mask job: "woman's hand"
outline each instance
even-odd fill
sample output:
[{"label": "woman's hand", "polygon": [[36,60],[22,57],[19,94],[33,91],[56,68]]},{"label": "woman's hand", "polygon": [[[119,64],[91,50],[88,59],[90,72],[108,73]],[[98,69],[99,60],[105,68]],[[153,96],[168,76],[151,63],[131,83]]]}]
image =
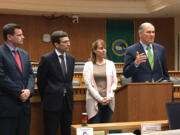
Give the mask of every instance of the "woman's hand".
[{"label": "woman's hand", "polygon": [[104,97],[101,103],[104,107],[105,105],[109,104],[110,101],[111,100],[106,97]]}]

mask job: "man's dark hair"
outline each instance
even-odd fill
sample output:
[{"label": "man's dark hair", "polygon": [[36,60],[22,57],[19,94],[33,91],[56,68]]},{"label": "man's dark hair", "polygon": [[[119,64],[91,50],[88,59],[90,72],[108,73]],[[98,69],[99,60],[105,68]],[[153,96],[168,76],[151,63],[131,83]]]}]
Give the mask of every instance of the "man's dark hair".
[{"label": "man's dark hair", "polygon": [[3,31],[3,36],[5,41],[7,41],[7,36],[8,34],[13,35],[14,35],[15,31],[13,30],[17,29],[21,29],[21,25],[13,23],[9,23],[5,25],[4,24]]},{"label": "man's dark hair", "polygon": [[56,43],[60,43],[60,38],[64,37],[68,37],[68,34],[66,32],[62,31],[56,31],[52,33],[51,36],[51,41],[53,45]]}]

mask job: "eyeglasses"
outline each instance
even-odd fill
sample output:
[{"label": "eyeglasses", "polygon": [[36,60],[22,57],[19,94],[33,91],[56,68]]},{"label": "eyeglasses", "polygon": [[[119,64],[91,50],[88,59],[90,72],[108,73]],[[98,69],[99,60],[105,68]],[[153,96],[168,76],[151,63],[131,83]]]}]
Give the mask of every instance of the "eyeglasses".
[{"label": "eyeglasses", "polygon": [[62,44],[70,44],[70,41],[68,40],[64,41],[59,42]]}]

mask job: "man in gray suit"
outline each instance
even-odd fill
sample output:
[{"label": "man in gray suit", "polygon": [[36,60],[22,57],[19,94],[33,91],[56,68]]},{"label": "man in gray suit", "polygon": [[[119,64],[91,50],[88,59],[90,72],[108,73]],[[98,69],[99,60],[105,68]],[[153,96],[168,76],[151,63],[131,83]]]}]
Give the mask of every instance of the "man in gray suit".
[{"label": "man in gray suit", "polygon": [[23,40],[24,38],[22,30],[20,25],[12,23],[8,23],[10,24],[6,24],[3,28],[3,34],[5,42],[4,44],[0,46],[0,135],[29,135],[30,119],[30,103],[29,99],[33,92],[34,86],[34,77],[30,61],[29,56],[25,51],[19,48],[18,47],[23,44]]}]

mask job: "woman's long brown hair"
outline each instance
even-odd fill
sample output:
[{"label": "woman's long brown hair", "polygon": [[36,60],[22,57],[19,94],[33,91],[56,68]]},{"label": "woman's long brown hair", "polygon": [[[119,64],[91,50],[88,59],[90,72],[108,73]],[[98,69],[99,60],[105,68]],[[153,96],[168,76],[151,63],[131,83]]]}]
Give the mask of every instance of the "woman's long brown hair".
[{"label": "woman's long brown hair", "polygon": [[98,39],[92,43],[91,53],[90,56],[90,60],[95,64],[96,64],[97,58],[96,59],[96,54],[93,52],[98,48],[98,44],[99,46],[100,44],[104,46],[105,46],[105,44],[104,40],[100,39]]}]

